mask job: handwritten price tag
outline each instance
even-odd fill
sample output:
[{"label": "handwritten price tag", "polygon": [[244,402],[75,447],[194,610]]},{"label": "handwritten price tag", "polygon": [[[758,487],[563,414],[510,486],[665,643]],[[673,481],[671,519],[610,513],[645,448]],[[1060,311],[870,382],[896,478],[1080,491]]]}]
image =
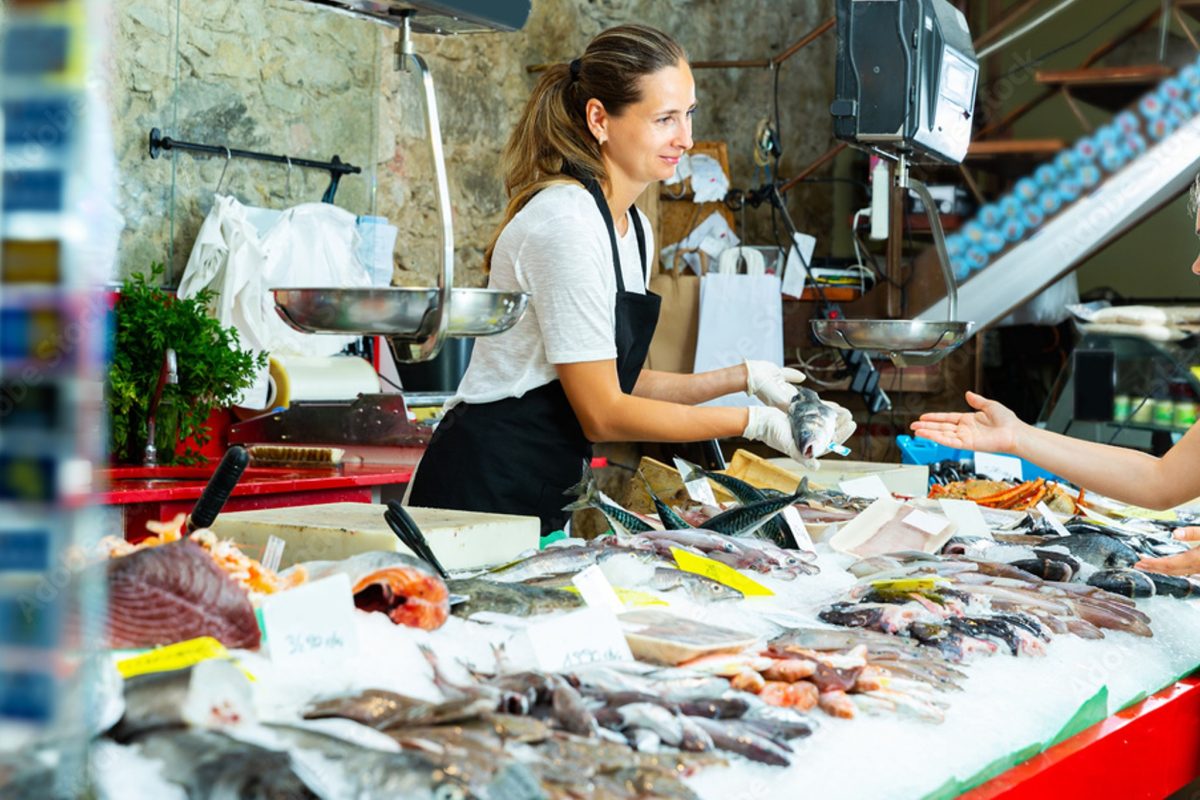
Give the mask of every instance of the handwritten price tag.
[{"label": "handwritten price tag", "polygon": [[587,664],[611,661],[632,661],[633,657],[616,616],[606,610],[588,607],[547,621],[531,624],[523,633],[527,637],[538,666],[544,671],[561,671]]},{"label": "handwritten price tag", "polygon": [[314,661],[340,661],[356,655],[358,647],[354,618],[355,611],[349,579],[345,574],[333,576],[268,597],[263,603],[263,622],[272,658],[276,663]]}]

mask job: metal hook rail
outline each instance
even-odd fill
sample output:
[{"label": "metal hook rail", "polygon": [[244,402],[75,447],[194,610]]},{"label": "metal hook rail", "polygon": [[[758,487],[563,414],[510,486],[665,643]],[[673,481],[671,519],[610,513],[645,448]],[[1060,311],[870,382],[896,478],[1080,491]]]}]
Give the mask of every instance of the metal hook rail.
[{"label": "metal hook rail", "polygon": [[163,135],[159,128],[151,128],[149,136],[149,153],[152,158],[157,158],[162,151],[177,150],[203,153],[230,158],[234,157],[278,163],[315,169],[330,172],[331,182],[321,199],[323,203],[332,203],[337,191],[340,179],[344,175],[362,173],[361,167],[342,162],[336,153],[329,162],[318,161],[230,148],[224,145],[212,145],[179,141]]}]

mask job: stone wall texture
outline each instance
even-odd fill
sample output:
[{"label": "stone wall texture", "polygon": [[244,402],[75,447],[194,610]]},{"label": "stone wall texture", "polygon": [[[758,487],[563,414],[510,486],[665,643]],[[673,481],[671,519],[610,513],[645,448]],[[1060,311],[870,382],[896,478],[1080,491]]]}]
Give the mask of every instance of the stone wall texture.
[{"label": "stone wall texture", "polygon": [[[364,174],[344,177],[336,203],[356,213],[386,215],[400,230],[395,252],[397,285],[432,283],[438,267],[437,216],[419,86],[414,73],[394,71],[395,31],[294,0],[239,3],[229,0],[116,0],[114,116],[121,176],[120,205],[127,222],[121,250],[121,273],[145,270],[151,260],[169,261],[176,282],[225,165],[225,158],[178,153],[150,160],[145,143],[151,126],[179,139],[326,160],[334,154],[364,167]],[[499,155],[536,77],[527,66],[573,59],[596,33],[615,24],[640,21],[673,33],[694,60],[759,59],[777,54],[832,14],[832,0],[738,5],[708,0],[534,0],[530,20],[522,31],[454,37],[414,36],[416,50],[427,59],[437,89],[450,183],[456,243],[456,286],[483,285],[482,253],[504,211]],[[752,141],[759,119],[772,114],[776,75],[764,68],[697,70],[696,139],[727,142],[734,186],[749,187],[763,181],[753,170]],[[832,144],[828,105],[833,86],[834,37],[830,32],[783,64],[778,76],[778,109],[783,149],[782,178],[791,176]],[[286,167],[233,159],[222,186],[245,203],[278,207],[319,199],[328,182],[327,174],[293,168],[289,184]],[[833,192],[829,184],[811,184],[792,191],[788,202],[799,225],[820,235],[832,225]],[[769,211],[760,208],[745,212],[746,238],[755,244],[774,241]]]}]

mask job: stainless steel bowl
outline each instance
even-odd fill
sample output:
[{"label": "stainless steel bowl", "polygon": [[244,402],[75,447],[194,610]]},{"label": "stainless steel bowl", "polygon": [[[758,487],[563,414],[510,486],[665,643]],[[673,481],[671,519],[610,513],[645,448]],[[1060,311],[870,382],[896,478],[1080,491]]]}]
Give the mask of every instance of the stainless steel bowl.
[{"label": "stainless steel bowl", "polygon": [[838,348],[880,352],[886,354],[896,367],[929,365],[937,362],[965,342],[972,332],[975,323],[959,321],[939,322],[913,320],[813,320],[811,324],[815,336],[823,344]]},{"label": "stainless steel bowl", "polygon": [[[279,316],[293,328],[308,333],[382,335],[410,342],[420,342],[432,335],[436,329],[439,289],[430,287],[371,287],[367,288],[293,288],[272,290]],[[451,293],[448,335],[455,337],[475,337],[493,335],[509,329],[521,318],[527,306],[528,294],[482,289],[455,288]]]}]

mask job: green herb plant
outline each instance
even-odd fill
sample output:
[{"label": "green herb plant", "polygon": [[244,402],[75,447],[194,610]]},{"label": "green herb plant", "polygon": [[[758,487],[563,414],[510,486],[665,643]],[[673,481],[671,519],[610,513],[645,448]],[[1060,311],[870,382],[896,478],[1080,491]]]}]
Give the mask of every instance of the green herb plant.
[{"label": "green herb plant", "polygon": [[201,447],[212,438],[206,422],[214,409],[232,404],[253,382],[256,374],[266,363],[266,353],[255,355],[241,348],[237,330],[223,326],[206,311],[217,295],[207,288],[185,301],[156,284],[164,270],[163,264],[153,263],[148,277],[138,272],[125,279],[115,306],[115,335],[112,361],[106,381],[106,404],[109,416],[110,451],[122,463],[141,463],[147,436],[149,407],[168,346],[176,350],[178,385],[165,385],[159,408],[157,444],[159,464],[195,464],[205,459],[191,446],[177,454],[177,445],[189,439]]}]

